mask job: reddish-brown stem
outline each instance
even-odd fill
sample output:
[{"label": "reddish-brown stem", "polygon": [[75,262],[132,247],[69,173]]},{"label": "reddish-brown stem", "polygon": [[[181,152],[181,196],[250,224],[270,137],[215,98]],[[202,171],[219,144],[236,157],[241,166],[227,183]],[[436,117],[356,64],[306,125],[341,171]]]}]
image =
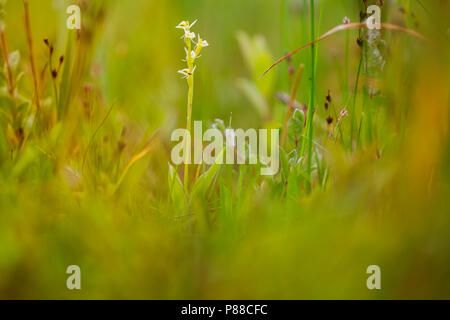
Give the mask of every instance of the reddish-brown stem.
[{"label": "reddish-brown stem", "polygon": [[8,91],[9,93],[13,98],[14,94],[14,80],[11,66],[9,61],[9,57],[6,39],[4,29],[2,29],[4,28],[0,29],[0,42],[2,54],[3,55],[6,66],[8,78]]},{"label": "reddish-brown stem", "polygon": [[[278,64],[302,50],[321,41],[335,33],[339,31],[346,30],[354,29],[367,28],[367,23],[351,23],[339,25],[333,28],[318,38],[313,41],[302,46],[298,48],[281,58],[275,62],[267,69],[263,73],[259,78],[261,78],[267,73],[274,67]],[[427,39],[421,34],[413,30],[400,26],[392,24],[386,23],[381,23],[381,28],[384,29],[395,30],[404,32],[423,40]]]}]

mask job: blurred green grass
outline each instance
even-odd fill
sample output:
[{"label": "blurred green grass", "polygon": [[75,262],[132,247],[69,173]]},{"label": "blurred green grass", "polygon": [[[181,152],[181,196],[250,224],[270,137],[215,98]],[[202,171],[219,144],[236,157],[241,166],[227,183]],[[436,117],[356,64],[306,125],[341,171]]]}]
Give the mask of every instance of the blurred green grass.
[{"label": "blurred green grass", "polygon": [[[435,1],[426,4],[426,12],[417,1],[384,1],[383,20],[402,25],[417,21],[412,27],[430,38],[425,43],[398,32],[382,31],[387,46],[386,65],[378,80],[381,93],[367,104],[376,112],[374,131],[366,128],[367,112],[363,90],[357,92],[356,116],[361,123],[361,137],[354,151],[328,138],[323,102],[329,89],[337,111],[349,107],[346,97],[352,94],[361,51],[356,42],[358,31],[349,31],[349,93],[342,82],[345,56],[345,31],[318,44],[315,128],[315,165],[328,169],[329,177],[323,184],[314,170],[314,190],[306,193],[301,174],[290,182],[287,193],[283,176],[263,179],[255,168],[223,167],[210,197],[193,199],[189,212],[182,212],[170,201],[167,180],[171,130],[184,126],[187,87],[175,72],[183,67],[184,50],[175,27],[179,21],[200,19],[194,29],[211,43],[199,61],[196,73],[193,118],[210,126],[217,117],[227,122],[232,112],[233,128],[281,127],[286,106],[275,98],[276,91],[290,92],[287,65],[282,63],[260,82],[255,78],[275,59],[309,41],[309,0],[155,1],[136,0],[130,1],[81,1],[89,41],[83,42],[81,54],[88,62],[80,71],[80,78],[70,84],[74,91],[67,115],[55,122],[49,120],[54,101],[43,108],[41,120],[24,145],[16,146],[8,133],[8,122],[2,117],[0,141],[0,298],[10,298],[227,299],[288,299],[311,298],[377,299],[450,298],[450,210],[448,202],[450,174],[449,106],[448,102],[449,72],[448,3]],[[68,34],[65,25],[67,1],[42,0],[29,3],[35,52],[39,72],[48,60],[48,49],[42,41],[46,37],[54,44],[57,55],[64,54]],[[19,50],[21,57],[18,69],[25,73],[18,86],[33,115],[33,88],[28,59],[22,1],[6,2],[5,29],[9,51]],[[345,16],[358,23],[363,1],[325,1],[319,34],[341,23]],[[293,57],[292,65],[306,64],[297,98],[298,102],[308,104],[311,72],[309,49]],[[66,267],[74,263],[82,267],[82,291],[66,290]],[[254,84],[270,110],[267,115],[259,114],[241,83]],[[366,267],[373,264],[381,266],[382,290],[368,291]],[[150,152],[135,163],[119,186],[117,180],[130,160],[151,142]],[[344,140],[348,140],[349,118],[343,121]],[[51,85],[43,88],[42,98],[52,96]],[[400,11],[411,3],[414,17]],[[251,66],[245,58],[246,54],[261,62]],[[258,43],[246,53],[245,41]],[[1,110],[7,109],[7,98],[0,100]],[[16,129],[27,124],[26,116]],[[283,167],[292,175],[295,170]]]}]

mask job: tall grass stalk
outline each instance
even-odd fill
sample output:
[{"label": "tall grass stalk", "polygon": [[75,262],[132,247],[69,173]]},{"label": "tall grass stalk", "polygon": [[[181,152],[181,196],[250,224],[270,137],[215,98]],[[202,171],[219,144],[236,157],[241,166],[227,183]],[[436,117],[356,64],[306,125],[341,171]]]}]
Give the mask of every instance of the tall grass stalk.
[{"label": "tall grass stalk", "polygon": [[[191,124],[192,108],[193,102],[194,82],[194,78],[193,73],[192,75],[188,80],[188,97],[187,110],[186,125],[187,133],[191,133]],[[188,189],[188,185],[189,179],[188,180],[189,172],[189,164],[188,164],[190,157],[191,143],[190,138],[186,137],[185,140],[186,145],[185,146],[185,158],[184,181],[184,185],[186,190]]]},{"label": "tall grass stalk", "polygon": [[349,53],[350,35],[350,31],[348,30],[346,30],[346,34],[345,51],[345,63],[344,78],[346,89],[345,95],[345,99],[346,103],[348,103],[349,95],[349,88],[350,90],[349,83]]},{"label": "tall grass stalk", "polygon": [[353,150],[353,136],[355,128],[356,122],[356,102],[358,89],[358,85],[362,66],[363,58],[362,53],[360,59],[360,60],[357,72],[354,89],[353,95],[353,99],[350,112],[350,131],[349,148]]},{"label": "tall grass stalk", "polygon": [[[350,95],[349,64],[350,40],[350,31],[346,29],[345,50],[345,58],[344,64],[345,62],[344,69],[344,78],[345,92],[344,96],[345,100],[345,103],[346,109],[350,102]],[[345,140],[341,133],[343,147],[346,148],[345,144]],[[340,127],[340,131],[342,132],[341,129]]]},{"label": "tall grass stalk", "polygon": [[[316,33],[314,37],[314,40],[318,38],[319,38],[320,34],[321,27],[323,15],[324,10],[323,9],[325,1],[322,1],[320,6],[319,13],[319,19]],[[320,43],[317,43],[316,46],[315,51],[315,55],[316,55],[314,67],[315,69],[315,73],[317,73],[317,67],[318,55],[319,47]]]},{"label": "tall grass stalk", "polygon": [[[365,75],[365,84],[363,88],[363,98],[362,109],[364,112],[364,117],[366,121],[366,137],[368,142],[372,144],[373,138],[373,131],[372,110],[372,102],[371,104],[372,98],[370,96],[370,89],[371,91],[370,85],[367,81],[367,79],[370,75],[369,74],[368,65],[369,53],[368,44],[365,40],[363,46],[364,53]],[[358,145],[361,146],[361,137],[358,137]]]},{"label": "tall grass stalk", "polygon": [[[280,0],[280,53],[281,55],[285,54],[285,51],[288,47],[288,39],[287,32],[289,28],[288,15],[288,0]],[[279,78],[281,87],[284,89],[289,87],[288,74],[288,70],[283,67],[280,71],[281,76]]]},{"label": "tall grass stalk", "polygon": [[[310,184],[312,160],[312,152],[313,130],[313,122],[314,106],[315,98],[314,100],[315,90],[315,84],[316,70],[315,66],[316,56],[316,47],[314,43],[311,47],[311,83],[310,102],[308,107],[307,118],[306,134],[307,154],[307,159],[306,166],[308,178],[307,187],[308,191],[310,188]],[[315,15],[314,0],[310,0],[310,9],[311,37],[311,41],[315,41]]]},{"label": "tall grass stalk", "polygon": [[29,53],[29,58],[34,88],[34,95],[37,112],[39,112],[40,108],[39,90],[39,86],[38,81],[36,69],[33,48],[33,41],[32,37],[30,17],[29,10],[29,5],[28,1],[24,0],[23,3],[24,5],[26,34]]}]

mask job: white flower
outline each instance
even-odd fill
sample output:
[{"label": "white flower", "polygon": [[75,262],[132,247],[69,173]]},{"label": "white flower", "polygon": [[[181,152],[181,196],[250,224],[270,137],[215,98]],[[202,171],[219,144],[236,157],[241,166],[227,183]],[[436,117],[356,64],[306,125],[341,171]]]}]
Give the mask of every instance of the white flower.
[{"label": "white flower", "polygon": [[185,29],[185,34],[181,37],[183,38],[187,38],[192,40],[195,39],[196,36],[194,32],[190,32],[190,31]]},{"label": "white flower", "polygon": [[183,70],[178,70],[178,74],[179,73],[183,75],[183,78],[187,78],[188,77],[189,69],[181,69]]},{"label": "white flower", "polygon": [[192,23],[190,25],[188,21],[183,21],[178,24],[175,28],[182,29],[186,32],[186,31],[190,31],[190,28],[199,20],[196,20]]},{"label": "white flower", "polygon": [[345,18],[344,16],[343,23],[344,24],[349,24],[350,23],[350,19],[346,16]]},{"label": "white flower", "polygon": [[186,59],[182,61],[188,61],[189,59],[190,58],[195,59],[196,57],[195,51],[193,50],[191,50],[191,55],[189,58],[189,54],[187,48],[185,47],[184,49],[186,53]]},{"label": "white flower", "polygon": [[184,76],[181,78],[186,79],[187,79],[191,76],[192,76],[196,68],[196,66],[195,65],[193,69],[192,70],[192,72],[190,69],[186,69],[178,70],[178,73],[182,74]]},{"label": "white flower", "polygon": [[179,23],[175,28],[181,29],[185,29],[189,27],[189,23],[187,21],[183,21]]}]

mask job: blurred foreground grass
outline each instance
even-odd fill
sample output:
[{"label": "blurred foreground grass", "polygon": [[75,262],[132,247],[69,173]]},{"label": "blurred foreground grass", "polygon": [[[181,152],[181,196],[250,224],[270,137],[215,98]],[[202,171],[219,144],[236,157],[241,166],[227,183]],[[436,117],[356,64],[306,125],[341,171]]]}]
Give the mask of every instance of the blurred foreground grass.
[{"label": "blurred foreground grass", "polygon": [[[384,30],[374,36],[363,30],[343,31],[318,44],[315,88],[314,139],[311,172],[305,171],[304,159],[298,157],[304,131],[303,120],[296,111],[289,124],[288,142],[281,153],[281,172],[273,177],[262,177],[255,166],[222,166],[211,189],[191,199],[188,206],[173,200],[167,178],[171,151],[170,132],[184,125],[187,88],[175,71],[183,67],[184,50],[175,26],[182,20],[199,20],[196,29],[211,45],[197,64],[193,117],[210,127],[216,118],[228,123],[231,112],[233,128],[282,128],[286,105],[276,98],[278,92],[291,93],[293,72],[302,62],[305,66],[296,98],[299,104],[310,104],[311,51],[305,49],[258,81],[259,76],[276,58],[310,41],[309,0],[194,1],[81,1],[83,27],[81,33],[65,30],[67,1],[30,1],[31,30],[40,101],[36,103],[22,1],[3,1],[2,34],[7,45],[8,65],[2,55],[0,114],[0,298],[139,298],[154,299],[181,298],[275,299],[322,298],[390,299],[395,298],[450,298],[450,173],[449,104],[449,4],[445,1],[384,1],[382,20],[422,32],[426,42],[404,33]],[[322,1],[316,1],[317,36],[342,23],[344,17],[359,23],[363,1]],[[66,267],[74,263],[82,267],[82,291],[71,291],[66,289]],[[368,291],[366,268],[373,264],[381,266],[382,290]],[[49,68],[49,45],[53,46],[53,67],[57,69],[59,56],[65,57],[54,81]],[[329,91],[332,101],[326,110],[324,104]],[[337,113],[346,112],[337,126]],[[357,77],[360,60],[362,65],[361,76]],[[362,34],[361,48],[356,39]]]}]

